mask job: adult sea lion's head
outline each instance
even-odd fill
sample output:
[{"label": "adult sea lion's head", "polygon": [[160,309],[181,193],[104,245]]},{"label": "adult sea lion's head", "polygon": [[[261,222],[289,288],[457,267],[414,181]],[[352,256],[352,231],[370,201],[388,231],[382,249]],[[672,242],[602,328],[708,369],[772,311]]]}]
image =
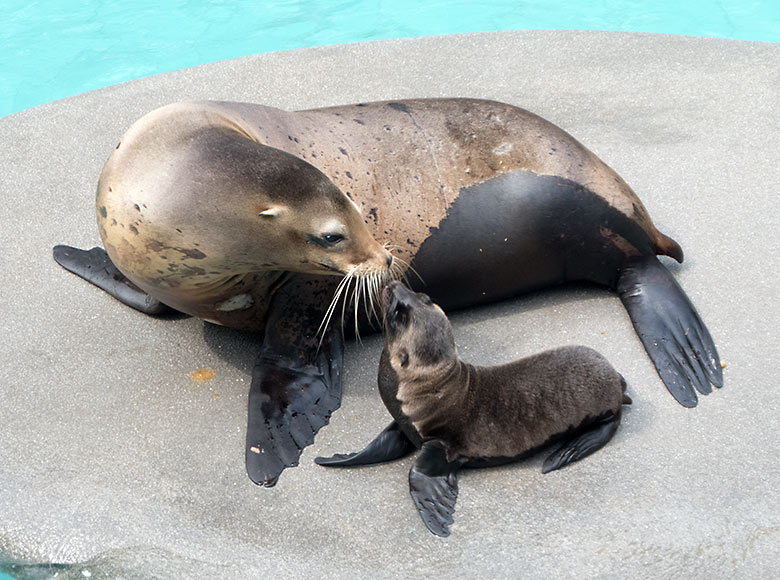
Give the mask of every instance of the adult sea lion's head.
[{"label": "adult sea lion's head", "polygon": [[[123,146],[114,153],[101,178],[98,194],[98,222],[106,249],[119,266],[150,282],[175,273],[181,280],[276,270],[388,280],[395,265],[390,252],[372,237],[355,204],[327,176],[306,161],[278,149],[264,145],[226,128],[210,128],[181,136],[152,155],[148,148]],[[132,161],[143,153],[142,163]]]},{"label": "adult sea lion's head", "polygon": [[232,194],[240,216],[235,216],[233,231],[228,228],[228,236],[239,235],[244,239],[236,242],[242,246],[231,252],[233,256],[243,256],[261,265],[270,264],[279,269],[312,274],[350,275],[361,277],[386,274],[393,264],[393,257],[387,249],[372,237],[355,203],[316,167],[292,155],[269,147],[264,152],[260,165],[244,165],[235,179],[240,185]]}]

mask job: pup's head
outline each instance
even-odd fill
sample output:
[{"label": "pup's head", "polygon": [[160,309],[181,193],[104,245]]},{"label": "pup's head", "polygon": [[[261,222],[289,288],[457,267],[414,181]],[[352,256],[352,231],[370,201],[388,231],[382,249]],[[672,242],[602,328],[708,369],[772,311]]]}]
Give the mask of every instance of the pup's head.
[{"label": "pup's head", "polygon": [[457,351],[451,326],[442,309],[431,301],[430,297],[422,293],[415,293],[398,281],[391,281],[383,291],[383,304],[385,312],[385,338],[391,366],[402,379],[410,374],[426,374],[451,363],[457,359]]}]

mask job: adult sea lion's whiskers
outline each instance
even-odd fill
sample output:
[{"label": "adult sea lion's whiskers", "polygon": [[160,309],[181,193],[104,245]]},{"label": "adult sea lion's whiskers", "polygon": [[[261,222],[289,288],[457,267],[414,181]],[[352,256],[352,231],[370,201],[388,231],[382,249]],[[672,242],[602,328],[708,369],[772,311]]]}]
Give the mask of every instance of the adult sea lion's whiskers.
[{"label": "adult sea lion's whiskers", "polygon": [[[391,266],[391,270],[394,266],[399,270],[399,276],[392,279],[403,279],[407,286],[411,286],[411,283],[407,274],[410,271],[417,277],[423,286],[427,285],[422,277],[409,263],[402,259],[394,256],[394,261]],[[402,265],[406,267],[405,271],[402,269]]]},{"label": "adult sea lion's whiskers", "polygon": [[353,274],[350,280],[345,287],[344,298],[342,302],[341,320],[341,324],[342,334],[344,329],[344,322],[346,314],[346,310],[347,302],[352,299],[349,296],[350,286],[354,280],[355,284],[353,286],[352,291],[354,294],[354,289],[357,285],[357,277]]},{"label": "adult sea lion's whiskers", "polygon": [[[363,302],[363,307],[367,320],[370,322],[373,316],[373,299],[372,294],[377,273],[373,272],[361,280],[361,294]],[[358,306],[356,305],[356,311]]]},{"label": "adult sea lion's whiskers", "polygon": [[324,315],[316,334],[320,334],[320,340],[318,346],[321,346],[326,329],[329,324],[336,307],[339,299],[354,274],[356,267],[352,267],[339,283],[334,293],[334,295]]},{"label": "adult sea lion's whiskers", "polygon": [[358,283],[354,289],[353,303],[355,322],[355,335],[360,342],[359,323],[360,302],[362,297],[364,311],[368,322],[370,323],[374,320],[381,323],[379,315],[376,308],[376,304],[379,299],[379,294],[384,284],[395,277],[394,269],[395,263],[395,258],[390,266],[385,270],[379,271],[374,271],[365,276],[358,277]]},{"label": "adult sea lion's whiskers", "polygon": [[[360,342],[360,322],[361,300],[363,310],[369,323],[374,319],[380,326],[384,324],[384,316],[380,294],[386,283],[404,277],[404,264],[408,267],[407,263],[394,255],[391,263],[385,270],[376,270],[365,273],[361,273],[358,266],[352,267],[339,283],[317,331],[320,336],[320,345],[340,300],[341,302],[341,320],[342,332],[347,312],[347,305],[351,304],[353,311],[355,336]],[[387,249],[392,246],[386,242],[382,247]]]},{"label": "adult sea lion's whiskers", "polygon": [[373,272],[366,280],[364,299],[364,307],[367,318],[370,322],[375,319],[378,319],[375,300],[379,293],[382,281],[388,276],[391,275],[391,270],[384,272]]},{"label": "adult sea lion's whiskers", "polygon": [[354,314],[354,329],[356,338],[358,342],[362,342],[359,333],[359,305],[361,293],[364,291],[366,277],[358,277],[356,280],[352,298]]}]

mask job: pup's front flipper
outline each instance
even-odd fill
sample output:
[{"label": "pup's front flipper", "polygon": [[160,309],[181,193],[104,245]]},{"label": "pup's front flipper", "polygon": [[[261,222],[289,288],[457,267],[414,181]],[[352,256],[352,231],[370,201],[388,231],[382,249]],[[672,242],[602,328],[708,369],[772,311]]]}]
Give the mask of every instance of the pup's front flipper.
[{"label": "pup's front flipper", "polygon": [[437,441],[429,441],[423,444],[421,452],[411,469],[409,475],[410,493],[416,507],[426,526],[433,534],[443,537],[450,536],[449,525],[453,523],[453,514],[458,492],[457,472],[463,464],[462,460],[448,463],[443,445]]},{"label": "pup's front flipper", "polygon": [[346,467],[367,465],[391,461],[405,456],[412,452],[415,448],[414,444],[403,433],[397,423],[394,421],[360,452],[344,454],[336,454],[329,458],[323,457],[315,457],[315,463],[325,466],[336,467]]},{"label": "pup's front flipper", "polygon": [[53,257],[55,261],[67,270],[79,276],[102,289],[112,296],[128,306],[147,314],[160,314],[169,308],[139,288],[120,272],[113,263],[103,248],[95,247],[89,250],[84,250],[64,245],[58,245],[53,248]]},{"label": "pup's front flipper", "polygon": [[564,442],[562,446],[549,456],[543,463],[542,474],[559,469],[573,462],[581,459],[593,453],[605,445],[614,435],[620,422],[620,416],[610,412],[603,417],[590,425],[584,431],[580,430],[576,435]]}]

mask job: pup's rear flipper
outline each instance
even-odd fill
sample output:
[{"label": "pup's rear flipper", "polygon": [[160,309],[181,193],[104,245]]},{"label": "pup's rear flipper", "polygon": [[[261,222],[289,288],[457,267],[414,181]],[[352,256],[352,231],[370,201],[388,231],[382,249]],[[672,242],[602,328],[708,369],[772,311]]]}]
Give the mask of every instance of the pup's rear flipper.
[{"label": "pup's rear flipper", "polygon": [[160,314],[169,308],[136,286],[119,271],[109,258],[105,250],[99,247],[95,247],[89,250],[84,250],[64,245],[58,245],[53,248],[53,257],[55,261],[67,270],[79,276],[102,289],[112,296],[128,306],[147,314]]},{"label": "pup's rear flipper", "polygon": [[620,422],[620,416],[610,412],[562,444],[560,448],[547,457],[543,464],[542,473],[559,469],[573,462],[581,459],[593,453],[605,445],[614,435]]},{"label": "pup's rear flipper", "polygon": [[628,312],[636,330],[663,381],[672,395],[685,407],[694,407],[697,403],[696,391],[706,395],[712,391],[712,384],[719,388],[723,385],[722,370],[716,348],[710,334],[690,300],[668,270],[653,256],[644,256],[634,260],[622,271],[617,287],[620,297]]}]

